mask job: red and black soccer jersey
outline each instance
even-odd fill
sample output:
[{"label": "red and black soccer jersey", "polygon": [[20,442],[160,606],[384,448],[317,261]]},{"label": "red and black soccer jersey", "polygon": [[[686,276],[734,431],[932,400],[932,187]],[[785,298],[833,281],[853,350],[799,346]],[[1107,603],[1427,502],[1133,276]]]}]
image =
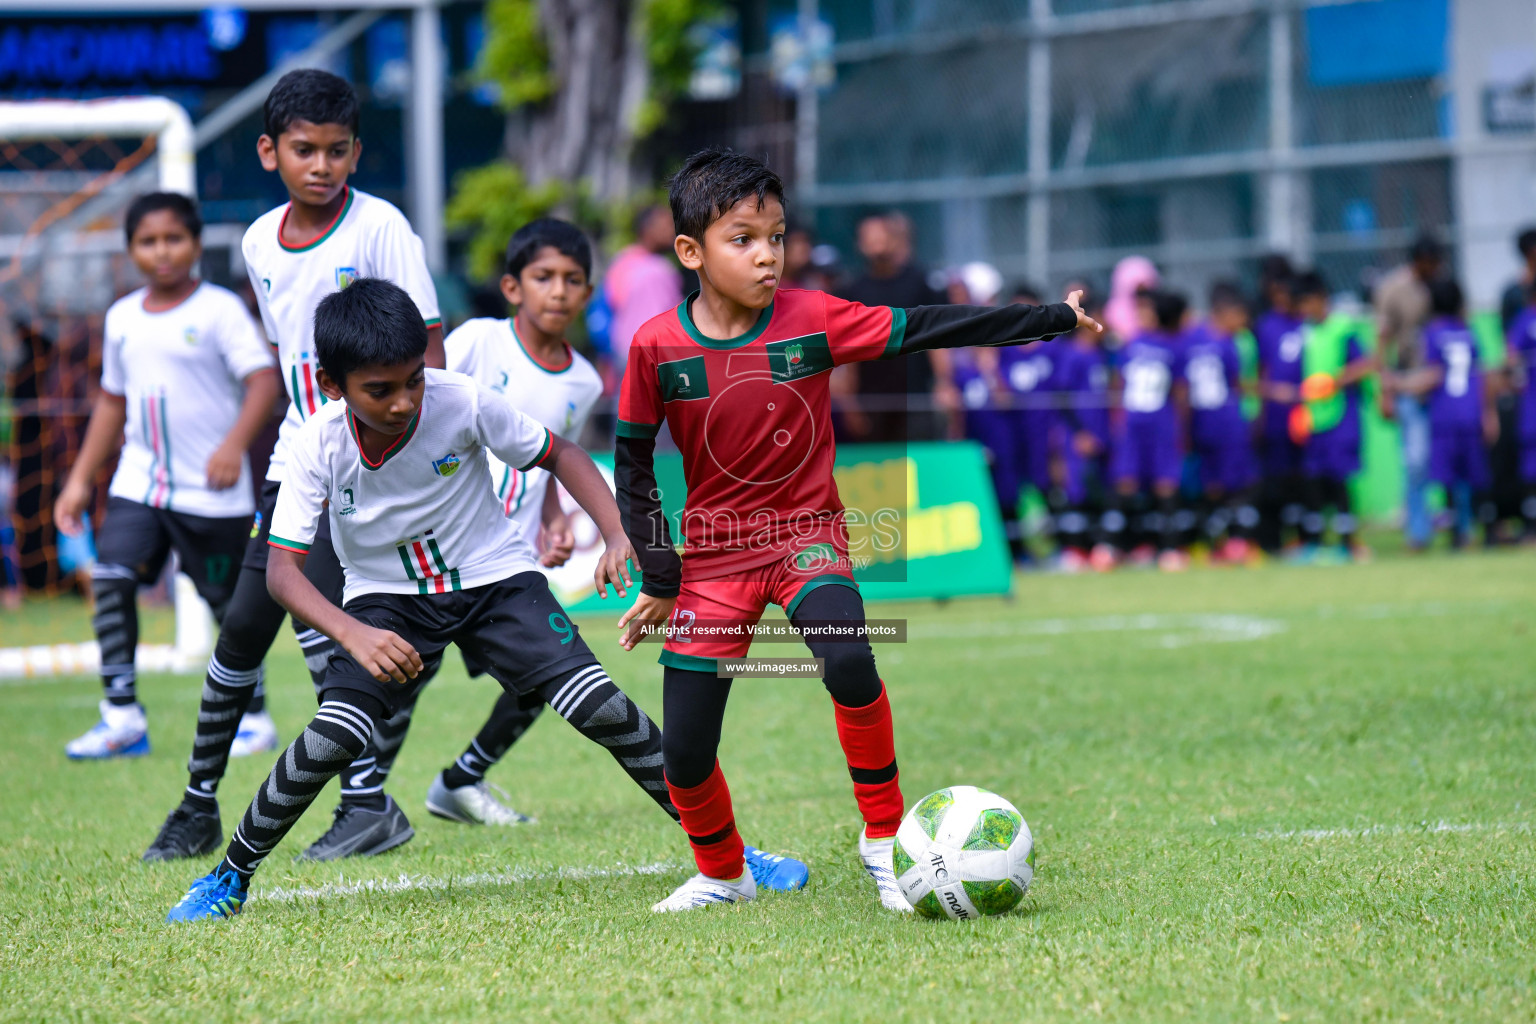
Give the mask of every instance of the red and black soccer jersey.
[{"label": "red and black soccer jersey", "polygon": [[905,329],[905,311],[858,305],[817,291],[781,290],[750,332],[730,340],[705,338],[694,325],[685,304],[644,324],[633,340],[620,400],[618,432],[627,437],[653,437],[664,417],[683,456],[689,498],[683,522],[685,575],[689,578],[710,578],[759,565],[783,554],[778,543],[791,520],[836,516],[842,509],[834,479],[828,371],[838,364],[875,358],[898,349]]},{"label": "red and black soccer jersey", "polygon": [[688,493],[683,519],[683,575],[690,580],[714,578],[773,562],[810,526],[840,517],[843,508],[835,483],[829,376],[836,365],[898,356],[931,348],[1030,341],[1063,333],[1075,327],[1077,314],[1066,305],[997,307],[933,306],[908,309],[863,306],[816,291],[782,289],[749,332],[727,340],[707,338],[694,325],[689,311],[692,298],[645,323],[634,337],[620,395],[616,471],[626,526],[641,555],[649,593],[676,593],[671,578],[659,590],[650,585],[659,563],[645,555],[670,546],[663,523],[649,496],[654,489],[651,442],[664,420],[681,452]]}]

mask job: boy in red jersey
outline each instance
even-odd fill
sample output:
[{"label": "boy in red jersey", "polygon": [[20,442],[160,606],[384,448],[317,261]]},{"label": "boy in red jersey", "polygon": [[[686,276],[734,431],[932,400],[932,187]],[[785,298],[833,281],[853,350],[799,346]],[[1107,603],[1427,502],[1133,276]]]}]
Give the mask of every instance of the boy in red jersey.
[{"label": "boy in red jersey", "polygon": [[[783,183],[763,162],[740,154],[710,150],[693,155],[670,183],[679,261],[699,275],[700,289],[674,310],[651,319],[635,335],[620,395],[616,473],[619,505],[643,572],[641,595],[620,620],[623,646],[631,650],[648,632],[665,627],[663,760],[667,783],[700,871],[653,909],[668,911],[753,898],[729,792],[715,757],[731,680],[718,674],[720,660],[742,658],[750,648],[751,630],[768,603],[780,604],[824,667],[824,679],[865,827],[859,842],[861,859],[888,909],[910,911],[891,870],[893,838],[903,814],[889,704],[868,643],[859,633],[865,614],[850,568],[846,520],[835,482],[828,379],[833,366],[939,348],[1020,343],[1058,336],[1094,321],[1077,308],[1078,293],[1053,306],[871,308],[814,291],[778,290],[785,229]],[[680,559],[659,502],[653,465],[654,439],[664,420],[682,452],[688,494]],[[817,633],[830,626],[859,639],[835,641]]]}]

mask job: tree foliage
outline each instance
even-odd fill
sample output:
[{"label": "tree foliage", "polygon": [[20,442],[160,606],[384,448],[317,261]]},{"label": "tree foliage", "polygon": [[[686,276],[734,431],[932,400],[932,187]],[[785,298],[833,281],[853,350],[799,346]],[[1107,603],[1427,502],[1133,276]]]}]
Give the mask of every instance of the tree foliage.
[{"label": "tree foliage", "polygon": [[[616,30],[625,52],[621,62],[635,67],[635,76],[624,81],[640,83],[637,102],[613,104],[593,116],[614,118],[601,132],[580,125],[588,139],[583,166],[600,169],[596,176],[550,173],[542,147],[558,148],[571,135],[562,118],[561,89],[591,89],[593,68],[576,67],[570,53],[553,55],[540,0],[489,0],[485,8],[486,39],[476,72],[482,80],[498,87],[508,118],[506,154],[495,162],[458,175],[447,213],[449,227],[472,230],[469,260],[471,273],[483,277],[495,274],[508,235],[526,220],[554,212],[606,237],[623,234],[634,208],[655,198],[648,187],[634,185],[629,171],[633,143],[655,131],[664,122],[668,105],[686,89],[696,51],[690,37],[691,26],[721,11],[723,0],[587,0]],[[565,8],[547,7],[558,22]],[[530,154],[527,148],[530,140],[538,141]],[[515,157],[521,147],[527,162]],[[565,67],[563,82],[556,68]]]}]

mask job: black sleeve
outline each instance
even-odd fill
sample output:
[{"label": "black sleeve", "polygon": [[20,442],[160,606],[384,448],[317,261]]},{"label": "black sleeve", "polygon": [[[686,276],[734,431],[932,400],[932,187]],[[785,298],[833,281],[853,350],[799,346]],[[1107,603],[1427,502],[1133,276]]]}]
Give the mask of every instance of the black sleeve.
[{"label": "black sleeve", "polygon": [[936,305],[912,307],[902,311],[905,317],[905,330],[898,345],[885,354],[884,359],[933,349],[1020,344],[1056,337],[1074,330],[1078,316],[1066,302],[1044,306],[1012,305],[996,307],[957,305]]},{"label": "black sleeve", "polygon": [[623,526],[634,548],[642,577],[641,593],[657,597],[674,597],[680,592],[681,560],[672,544],[668,521],[662,510],[654,466],[655,441],[651,438],[633,438],[620,436],[616,440],[614,463],[616,495]]}]

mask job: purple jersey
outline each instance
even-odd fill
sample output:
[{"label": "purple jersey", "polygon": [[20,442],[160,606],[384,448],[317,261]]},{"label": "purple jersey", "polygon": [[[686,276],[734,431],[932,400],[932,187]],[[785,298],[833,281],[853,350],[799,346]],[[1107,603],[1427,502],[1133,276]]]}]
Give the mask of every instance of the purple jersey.
[{"label": "purple jersey", "polygon": [[1507,336],[1507,345],[1510,350],[1518,352],[1525,368],[1525,385],[1521,403],[1519,430],[1522,443],[1528,447],[1536,444],[1536,306],[1530,306],[1523,310],[1511,324]]},{"label": "purple jersey", "polygon": [[1023,399],[1015,404],[1020,408],[1031,411],[1048,408],[1047,400],[1040,397],[1050,389],[1060,346],[1049,344],[1027,346],[1011,346],[998,349],[998,375],[1009,391]]},{"label": "purple jersey", "polygon": [[[1301,358],[1304,340],[1300,320],[1287,314],[1271,311],[1260,317],[1254,327],[1258,362],[1262,374],[1272,382],[1300,385],[1302,376]],[[1288,440],[1291,404],[1265,401],[1263,409],[1263,429],[1266,438]]]},{"label": "purple jersey", "polygon": [[1062,424],[1067,431],[1088,431],[1102,443],[1108,440],[1108,368],[1104,353],[1097,345],[1086,347],[1066,341],[1058,348],[1053,388],[1066,396],[1065,407],[1061,410]]},{"label": "purple jersey", "polygon": [[1469,328],[1458,317],[1436,317],[1425,328],[1425,352],[1427,365],[1439,367],[1444,371],[1442,383],[1429,395],[1429,413],[1432,430],[1455,426],[1478,425],[1482,420],[1483,378],[1476,339]]},{"label": "purple jersey", "polygon": [[1174,420],[1176,415],[1171,399],[1172,385],[1185,373],[1182,348],[1178,337],[1155,331],[1139,335],[1121,349],[1121,372],[1124,386],[1122,402],[1128,422],[1142,418]]},{"label": "purple jersey", "polygon": [[1215,446],[1227,443],[1246,444],[1247,440],[1241,405],[1241,362],[1235,342],[1230,336],[1220,335],[1209,325],[1201,324],[1187,333],[1184,340],[1184,375],[1188,386],[1192,439],[1197,446]]}]

